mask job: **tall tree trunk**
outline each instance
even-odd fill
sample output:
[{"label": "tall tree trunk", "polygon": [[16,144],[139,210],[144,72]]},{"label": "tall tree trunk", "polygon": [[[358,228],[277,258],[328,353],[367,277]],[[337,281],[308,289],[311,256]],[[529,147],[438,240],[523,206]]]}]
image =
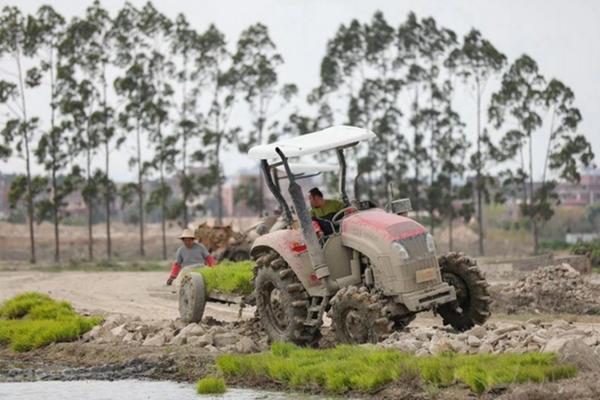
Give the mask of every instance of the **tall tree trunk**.
[{"label": "tall tree trunk", "polygon": [[111,200],[109,171],[110,161],[109,136],[108,135],[108,123],[107,94],[106,71],[106,63],[103,63],[102,75],[103,85],[103,102],[104,124],[105,154],[105,198],[106,225],[107,247],[107,257],[110,261],[112,257],[111,226]]},{"label": "tall tree trunk", "polygon": [[[420,205],[420,197],[419,192],[420,182],[419,184],[420,176],[420,157],[418,151],[417,145],[418,129],[416,125],[414,127],[414,154],[415,170],[413,188],[413,196],[415,201],[415,205],[414,210],[415,210],[416,218],[419,219]],[[415,88],[415,97],[413,103],[413,110],[416,114],[418,108],[419,88],[418,90],[418,84]]]},{"label": "tall tree trunk", "polygon": [[[93,219],[93,202],[91,198],[88,198],[87,202],[88,216],[87,226],[88,228],[88,258],[91,262],[93,259],[93,233],[92,229]],[[86,152],[87,175],[86,178],[88,189],[90,192],[92,183],[91,180],[91,152],[89,138],[88,134],[88,140]],[[89,131],[89,125],[88,128]]]},{"label": "tall tree trunk", "polygon": [[[437,139],[435,121],[432,115],[429,119],[430,131],[431,129],[430,146],[430,187],[434,186],[436,172],[435,159],[435,142]],[[434,218],[435,208],[430,198],[429,200],[430,228],[432,236],[434,234],[435,222]],[[434,90],[433,85],[430,85],[430,109],[432,113],[434,109],[433,92]]]},{"label": "tall tree trunk", "polygon": [[453,218],[452,213],[450,213],[448,221],[449,225],[449,250],[450,252],[453,251]]},{"label": "tall tree trunk", "polygon": [[223,216],[223,209],[222,186],[221,172],[220,155],[220,147],[221,141],[220,137],[217,141],[216,152],[216,158],[217,180],[217,187],[218,195],[217,193],[218,205],[218,210],[217,221],[220,226],[222,224]]},{"label": "tall tree trunk", "polygon": [[27,192],[26,198],[30,241],[30,261],[32,264],[36,263],[35,240],[33,223],[34,217],[32,185],[30,159],[29,138],[28,131],[29,133],[25,96],[25,90],[23,80],[23,76],[20,57],[20,49],[17,49],[15,56],[18,70],[20,92],[21,96],[23,120],[23,130],[22,128],[25,151],[26,170]]},{"label": "tall tree trunk", "polygon": [[145,256],[144,243],[144,215],[143,202],[144,198],[143,183],[143,175],[141,153],[141,134],[140,129],[141,129],[139,116],[138,115],[136,130],[137,155],[138,177],[138,183],[137,187],[138,199],[139,224],[140,246],[140,256]]},{"label": "tall tree trunk", "polygon": [[[265,205],[264,205],[263,174],[259,172],[258,179],[259,193],[259,216],[262,217],[264,213]],[[258,125],[258,145],[262,145],[263,137],[264,124],[265,120],[264,115],[261,111],[261,116],[259,116]]]},{"label": "tall tree trunk", "polygon": [[[161,216],[161,224],[162,246],[162,251],[163,259],[167,260],[166,233],[166,191],[164,175],[164,165],[162,155],[159,163],[161,192],[160,198]],[[158,135],[160,142],[161,152],[164,152],[163,145],[163,140],[161,132],[161,124],[159,121],[158,126]]]},{"label": "tall tree trunk", "polygon": [[52,198],[52,205],[55,245],[54,260],[57,264],[60,260],[59,227],[58,209],[59,207],[57,195],[57,181],[56,174],[58,166],[57,165],[58,163],[56,158],[57,154],[57,147],[60,143],[56,143],[55,120],[55,109],[56,107],[54,102],[55,92],[54,69],[52,51],[50,53],[50,71],[51,111],[51,143],[52,153],[51,182],[53,195]]},{"label": "tall tree trunk", "polygon": [[483,218],[482,199],[483,191],[482,172],[481,135],[481,91],[479,79],[476,80],[477,90],[477,134],[477,148],[476,181],[477,203],[478,242],[479,252],[480,257],[484,255],[484,237]]},{"label": "tall tree trunk", "polygon": [[[529,178],[530,204],[531,208],[535,206],[534,201],[534,195],[533,172],[532,147],[532,137],[530,132],[528,136],[529,164]],[[530,208],[530,214],[532,225],[533,239],[534,241],[533,246],[533,250],[534,254],[538,254],[539,242],[539,235],[537,223],[537,217],[536,213],[532,213]]]},{"label": "tall tree trunk", "polygon": [[[187,204],[189,195],[190,186],[190,182],[188,182],[187,171],[187,152],[188,140],[187,123],[182,126],[182,178],[183,186],[182,184],[183,206],[183,219],[184,227],[187,228],[189,221],[189,217]],[[181,122],[187,122],[187,67],[188,57],[187,59],[187,52],[184,56],[184,63],[182,91],[182,105]]]}]

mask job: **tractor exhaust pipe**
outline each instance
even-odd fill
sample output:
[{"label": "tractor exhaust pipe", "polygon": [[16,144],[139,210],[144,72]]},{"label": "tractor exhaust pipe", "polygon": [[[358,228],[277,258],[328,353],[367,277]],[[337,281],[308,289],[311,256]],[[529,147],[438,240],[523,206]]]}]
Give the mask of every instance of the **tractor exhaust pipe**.
[{"label": "tractor exhaust pipe", "polygon": [[287,158],[279,148],[275,148],[282,161],[290,182],[288,190],[292,200],[302,229],[312,266],[316,275],[324,284],[329,295],[339,290],[339,285],[331,278],[329,269],[325,262],[324,254],[312,225],[311,218],[306,207],[303,194],[300,186],[296,181],[288,165]]}]

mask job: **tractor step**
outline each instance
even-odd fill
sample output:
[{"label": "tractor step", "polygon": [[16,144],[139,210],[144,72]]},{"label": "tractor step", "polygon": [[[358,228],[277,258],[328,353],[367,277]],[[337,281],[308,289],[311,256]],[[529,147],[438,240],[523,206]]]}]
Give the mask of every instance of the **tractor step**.
[{"label": "tractor step", "polygon": [[328,295],[323,297],[312,297],[310,306],[308,307],[308,311],[306,319],[304,325],[313,327],[317,327],[322,325],[322,320],[324,312],[329,300]]}]

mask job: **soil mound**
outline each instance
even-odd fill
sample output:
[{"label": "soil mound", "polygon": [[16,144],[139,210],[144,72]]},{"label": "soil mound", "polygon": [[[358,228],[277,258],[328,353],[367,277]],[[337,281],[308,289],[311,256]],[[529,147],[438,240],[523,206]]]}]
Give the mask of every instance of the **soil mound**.
[{"label": "soil mound", "polygon": [[600,314],[600,305],[594,292],[594,287],[577,271],[568,264],[564,264],[541,267],[514,283],[499,285],[492,289],[492,295],[494,299],[494,309],[508,313],[525,312],[588,314]]}]

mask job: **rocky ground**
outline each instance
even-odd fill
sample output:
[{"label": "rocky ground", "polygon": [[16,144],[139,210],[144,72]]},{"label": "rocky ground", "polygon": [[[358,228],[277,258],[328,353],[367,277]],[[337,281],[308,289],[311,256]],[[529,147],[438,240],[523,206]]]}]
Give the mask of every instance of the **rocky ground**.
[{"label": "rocky ground", "polygon": [[493,285],[490,289],[493,300],[494,311],[506,312],[510,314],[527,312],[544,313],[590,314],[595,315],[600,314],[600,287],[590,281],[589,277],[584,277],[577,271],[567,264],[539,268],[521,279],[514,282]]}]

